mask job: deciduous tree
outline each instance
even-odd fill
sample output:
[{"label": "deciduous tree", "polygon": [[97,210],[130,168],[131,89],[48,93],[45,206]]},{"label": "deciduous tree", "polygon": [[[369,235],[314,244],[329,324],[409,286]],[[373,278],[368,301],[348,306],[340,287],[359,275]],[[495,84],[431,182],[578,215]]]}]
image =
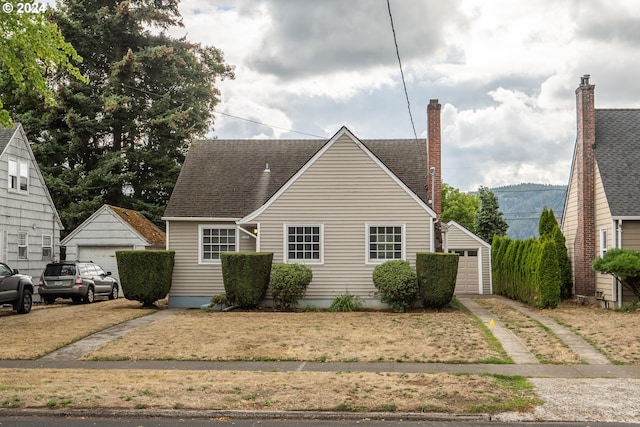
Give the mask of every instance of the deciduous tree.
[{"label": "deciduous tree", "polygon": [[[84,80],[77,67],[73,65],[72,61],[81,61],[80,57],[70,43],[66,42],[57,25],[49,20],[50,12],[43,8],[44,3],[19,2],[15,0],[3,0],[0,23],[0,88],[0,126],[8,127],[11,123],[10,113],[5,109],[7,101],[12,95],[1,89],[6,88],[22,90],[29,89],[40,97],[40,101],[52,106],[55,102],[55,98],[51,83],[47,81],[47,74],[53,70],[64,71],[71,74],[75,79]],[[30,9],[21,10],[26,7]]]},{"label": "deciduous tree", "polygon": [[452,220],[463,226],[475,234],[475,226],[474,221],[475,215],[479,208],[479,198],[474,194],[464,193],[457,189],[443,182],[441,191],[442,195],[442,222],[446,223]]}]

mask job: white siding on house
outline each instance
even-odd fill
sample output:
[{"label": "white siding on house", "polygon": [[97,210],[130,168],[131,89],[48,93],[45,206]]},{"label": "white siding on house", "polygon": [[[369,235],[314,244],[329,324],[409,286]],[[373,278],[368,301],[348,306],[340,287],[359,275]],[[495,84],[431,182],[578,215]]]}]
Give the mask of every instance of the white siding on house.
[{"label": "white siding on house", "polygon": [[[35,285],[46,264],[53,259],[59,259],[60,254],[59,247],[61,224],[27,141],[22,128],[18,127],[16,132],[0,157],[0,232],[1,236],[0,241],[0,258],[12,267],[34,277]],[[27,163],[29,171],[28,191],[16,191],[9,188],[8,165],[9,159]],[[24,260],[18,256],[18,237],[20,233],[27,233],[27,256]],[[43,256],[43,236],[51,236],[52,244],[52,256]]]}]

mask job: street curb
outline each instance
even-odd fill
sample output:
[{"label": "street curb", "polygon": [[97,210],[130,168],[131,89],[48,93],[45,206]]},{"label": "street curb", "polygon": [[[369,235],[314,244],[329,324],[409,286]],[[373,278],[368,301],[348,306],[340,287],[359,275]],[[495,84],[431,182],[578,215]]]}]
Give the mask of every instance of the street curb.
[{"label": "street curb", "polygon": [[244,411],[222,410],[187,410],[183,409],[161,410],[141,409],[137,410],[123,409],[78,409],[56,408],[51,409],[39,408],[0,408],[0,416],[60,417],[72,417],[113,418],[122,417],[131,418],[218,419],[222,418],[235,419],[241,419],[334,420],[363,420],[420,421],[461,422],[486,422],[491,421],[491,416],[487,414],[462,414],[428,413],[386,412],[347,412],[325,411]]}]

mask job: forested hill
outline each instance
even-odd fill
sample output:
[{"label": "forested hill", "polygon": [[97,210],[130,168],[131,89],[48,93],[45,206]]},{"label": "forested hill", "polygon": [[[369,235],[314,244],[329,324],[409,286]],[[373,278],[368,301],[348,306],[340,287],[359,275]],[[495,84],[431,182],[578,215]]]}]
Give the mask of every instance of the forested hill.
[{"label": "forested hill", "polygon": [[498,198],[500,210],[509,225],[508,236],[515,239],[525,239],[538,236],[538,224],[541,212],[545,206],[553,211],[559,223],[563,212],[567,187],[558,185],[530,184],[523,184],[492,188],[491,189]]}]

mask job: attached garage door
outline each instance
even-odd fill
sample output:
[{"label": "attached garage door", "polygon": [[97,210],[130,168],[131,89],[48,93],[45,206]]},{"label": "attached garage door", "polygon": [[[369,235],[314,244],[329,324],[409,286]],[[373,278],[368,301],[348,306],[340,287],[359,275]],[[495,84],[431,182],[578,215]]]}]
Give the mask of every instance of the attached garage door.
[{"label": "attached garage door", "polygon": [[[120,283],[120,279],[118,274],[117,263],[115,252],[118,250],[132,250],[134,247],[116,247],[94,246],[80,246],[78,249],[79,260],[84,261],[92,261],[98,264],[106,271],[111,272],[113,277]],[[120,293],[122,296],[122,292],[120,288]]]},{"label": "attached garage door", "polygon": [[463,250],[451,250],[450,252],[459,254],[459,258],[458,273],[456,283],[455,294],[479,294],[479,255],[477,250],[469,249]]}]

